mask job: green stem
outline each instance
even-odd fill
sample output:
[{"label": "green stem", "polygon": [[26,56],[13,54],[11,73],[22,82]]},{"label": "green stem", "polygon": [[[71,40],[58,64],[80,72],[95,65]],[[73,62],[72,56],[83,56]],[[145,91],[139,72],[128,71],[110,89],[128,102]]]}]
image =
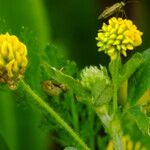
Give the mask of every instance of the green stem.
[{"label": "green stem", "polygon": [[108,114],[106,106],[101,106],[99,107],[95,107],[94,109],[97,115],[101,121],[106,130],[107,133],[108,131],[108,134],[111,127],[111,123],[112,119],[110,115]]},{"label": "green stem", "polygon": [[77,141],[85,150],[90,150],[90,148],[88,148],[88,147],[80,138],[68,124],[58,115],[59,114],[52,109],[54,108],[52,108],[42,99],[32,90],[28,84],[27,84],[22,80],[20,83],[23,88],[26,92],[32,96],[38,105],[49,113],[65,130]]},{"label": "green stem", "polygon": [[71,110],[72,114],[73,122],[74,127],[77,132],[79,131],[79,127],[78,116],[78,112],[77,111],[75,102],[73,98],[73,95],[70,96],[71,106]]},{"label": "green stem", "polygon": [[122,132],[120,122],[121,121],[113,116],[110,116],[108,113],[107,108],[104,106],[102,106],[100,107],[95,108],[95,112],[96,112],[99,118],[102,122],[104,127],[105,127],[106,132],[112,137],[114,144],[114,146],[115,150],[123,150],[121,138]]},{"label": "green stem", "polygon": [[112,135],[113,143],[114,141],[114,146],[115,150],[123,150],[123,147],[121,139],[121,134],[119,133],[115,133],[115,135]]},{"label": "green stem", "polygon": [[114,116],[117,110],[118,104],[117,100],[118,102],[117,97],[117,86],[114,85],[114,89],[113,100],[113,114]]},{"label": "green stem", "polygon": [[114,89],[113,94],[114,92],[113,97],[113,115],[114,117],[117,111],[118,104],[117,103],[117,94],[118,88],[120,85],[119,86],[120,74],[119,76],[121,64],[121,59],[120,55],[119,55],[116,60],[111,60],[111,62],[109,64],[109,70],[111,74],[112,78],[112,81]]},{"label": "green stem", "polygon": [[90,142],[90,146],[92,150],[95,150],[95,144],[94,131],[95,130],[94,127],[94,113],[92,109],[90,108],[92,107],[88,107],[88,111],[89,125],[90,129],[89,133],[90,131],[90,136],[89,137],[90,141],[88,142]]}]

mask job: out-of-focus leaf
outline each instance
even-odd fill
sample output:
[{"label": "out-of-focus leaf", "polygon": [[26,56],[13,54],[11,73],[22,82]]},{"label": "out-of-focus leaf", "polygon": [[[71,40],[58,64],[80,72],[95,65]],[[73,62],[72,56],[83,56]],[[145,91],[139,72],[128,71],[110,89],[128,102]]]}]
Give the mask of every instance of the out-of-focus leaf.
[{"label": "out-of-focus leaf", "polygon": [[[36,88],[38,84],[37,81],[39,81],[39,74],[38,69],[32,66],[39,66],[40,60],[39,62],[39,57],[43,48],[45,44],[49,39],[49,31],[50,27],[48,25],[48,20],[46,20],[45,12],[42,0],[25,0],[27,1],[13,0],[14,1],[6,0],[4,1],[0,0],[0,34],[8,32],[11,34],[17,35],[20,40],[26,44],[28,51],[29,64],[26,72],[25,78],[28,73],[28,81],[32,84],[31,86]],[[1,102],[0,109],[0,131],[2,131],[4,138],[9,146],[10,150],[22,150],[27,149],[29,150],[34,149],[38,150],[45,149],[44,147],[45,135],[41,134],[40,129],[37,127],[40,116],[35,110],[30,109],[27,111],[23,111],[25,110],[16,106],[16,99],[22,101],[26,99],[26,97],[16,96],[9,92],[5,92],[1,90],[0,95]],[[39,48],[35,47],[33,43],[38,43]],[[35,36],[31,35],[30,32],[34,32]],[[23,34],[21,30],[24,25]],[[4,149],[0,147],[0,150],[6,150]],[[29,30],[25,33],[26,28]],[[30,75],[34,73],[34,75]]]},{"label": "out-of-focus leaf", "polygon": [[128,90],[129,88],[128,92],[129,90],[128,96],[128,100],[132,105],[136,104],[136,103],[150,87],[150,48],[146,50],[143,53],[144,63],[140,66],[142,67],[138,69],[133,75],[129,81]]},{"label": "out-of-focus leaf", "polygon": [[13,94],[9,91],[1,91],[0,94],[1,103],[0,108],[0,121],[1,119],[0,126],[0,132],[3,136],[3,137],[8,145],[10,149],[15,150],[19,150],[19,140],[18,136],[17,119],[15,106],[14,99],[13,100],[11,96]]},{"label": "out-of-focus leaf", "polygon": [[149,130],[149,128],[150,122],[148,117],[141,111],[140,107],[136,106],[134,107],[132,107],[127,110],[127,112],[136,123],[139,128],[142,132],[142,133],[147,134],[148,134]]},{"label": "out-of-focus leaf", "polygon": [[75,147],[67,147],[63,150],[79,150]]},{"label": "out-of-focus leaf", "polygon": [[9,147],[4,138],[0,133],[0,150],[9,150]]},{"label": "out-of-focus leaf", "polygon": [[46,48],[44,50],[43,56],[42,56],[45,61],[52,66],[58,68],[58,69],[62,69],[64,73],[69,74],[67,75],[72,75],[76,74],[78,69],[77,70],[77,66],[75,62],[74,61],[66,60],[66,57],[65,56],[60,49],[59,49],[54,45],[51,43],[52,44],[47,44]]},{"label": "out-of-focus leaf", "polygon": [[25,0],[27,1],[13,0],[14,1],[6,0],[4,1],[0,0],[0,17],[5,20],[6,23],[8,27],[7,30],[3,31],[4,32],[8,32],[8,28],[15,34],[19,35],[20,33],[20,28],[23,26],[28,28],[35,33],[41,47],[45,46],[45,43],[48,42],[50,34],[50,30],[46,16],[46,12],[44,8],[44,2],[41,0]]}]

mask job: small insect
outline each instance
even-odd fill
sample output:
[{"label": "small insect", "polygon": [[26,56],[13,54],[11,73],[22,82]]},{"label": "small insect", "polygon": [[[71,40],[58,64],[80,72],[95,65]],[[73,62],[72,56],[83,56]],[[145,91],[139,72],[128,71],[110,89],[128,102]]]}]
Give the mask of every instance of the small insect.
[{"label": "small insect", "polygon": [[109,17],[115,13],[118,12],[123,12],[124,14],[124,10],[122,9],[126,4],[126,3],[122,1],[117,3],[116,3],[111,6],[106,8],[99,16],[98,19],[100,20],[101,19],[105,19]]},{"label": "small insect", "polygon": [[42,86],[42,87],[44,91],[45,92],[50,96],[57,96],[61,94],[62,92],[66,92],[68,89],[68,87],[66,85],[62,84],[58,84],[53,82],[49,80],[45,80],[47,81],[43,81]]}]

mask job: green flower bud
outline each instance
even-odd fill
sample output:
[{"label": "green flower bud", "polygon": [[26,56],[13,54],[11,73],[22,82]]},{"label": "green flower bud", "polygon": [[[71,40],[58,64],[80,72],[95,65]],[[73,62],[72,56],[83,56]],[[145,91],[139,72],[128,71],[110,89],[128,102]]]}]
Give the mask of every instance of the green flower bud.
[{"label": "green flower bud", "polygon": [[98,82],[104,81],[107,85],[108,84],[110,83],[110,80],[107,74],[107,71],[105,67],[101,66],[99,67],[101,68],[99,68],[95,66],[89,66],[91,67],[87,67],[84,69],[83,70],[81,73],[81,82],[82,86],[90,90],[91,89],[92,89],[94,85]]},{"label": "green flower bud", "polygon": [[95,66],[92,66],[84,68],[81,74],[81,83],[84,88],[89,91],[90,96],[89,99],[90,99],[89,101],[94,107],[98,107],[109,102],[111,100],[113,92],[113,90],[112,86],[111,81],[107,73],[107,71],[105,67],[100,66],[100,68],[99,68]]}]

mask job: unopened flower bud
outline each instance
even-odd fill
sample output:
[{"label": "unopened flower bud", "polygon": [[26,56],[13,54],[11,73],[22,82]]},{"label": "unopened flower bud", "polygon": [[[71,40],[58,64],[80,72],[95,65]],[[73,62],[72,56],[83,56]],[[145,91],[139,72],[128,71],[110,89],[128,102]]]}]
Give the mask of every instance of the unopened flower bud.
[{"label": "unopened flower bud", "polygon": [[105,81],[105,84],[109,84],[110,82],[110,80],[107,74],[107,72],[106,68],[105,68],[101,66],[99,67],[101,68],[99,68],[95,66],[89,66],[91,67],[87,67],[84,69],[83,70],[81,74],[81,82],[82,86],[90,90],[91,90],[96,83],[100,81]]}]

